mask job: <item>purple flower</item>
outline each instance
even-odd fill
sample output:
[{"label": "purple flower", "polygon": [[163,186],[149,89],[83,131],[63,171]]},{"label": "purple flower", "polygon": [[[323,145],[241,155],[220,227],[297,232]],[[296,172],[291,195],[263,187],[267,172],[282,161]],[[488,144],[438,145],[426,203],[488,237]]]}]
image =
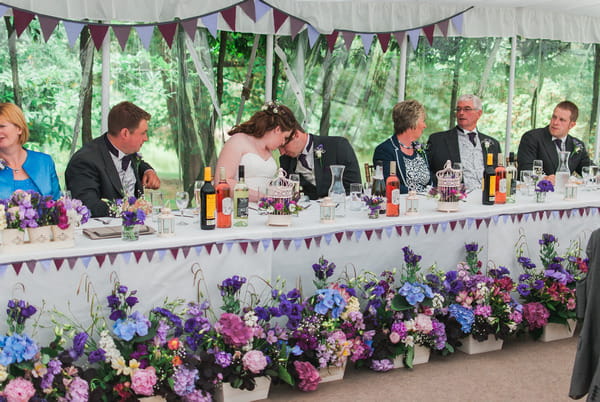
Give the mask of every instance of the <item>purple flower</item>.
[{"label": "purple flower", "polygon": [[105,361],[105,355],[106,353],[104,349],[100,348],[99,349],[92,351],[88,356],[88,362],[91,364],[102,361]]},{"label": "purple flower", "polygon": [[195,391],[195,383],[199,377],[197,369],[188,370],[184,367],[180,366],[177,370],[174,375],[174,383],[173,388],[175,392],[178,396],[184,396],[189,394]]},{"label": "purple flower", "polygon": [[394,366],[391,360],[387,359],[383,359],[381,360],[372,360],[370,368],[375,371],[382,372],[393,370]]},{"label": "purple flower", "polygon": [[557,241],[556,237],[551,234],[545,233],[543,235],[542,233],[542,238],[539,240],[539,244],[544,246],[545,245],[549,245],[556,242]]},{"label": "purple flower", "polygon": [[215,363],[219,365],[220,367],[225,368],[230,366],[232,362],[232,355],[229,353],[221,351],[217,351],[215,354]]},{"label": "purple flower", "polygon": [[60,373],[62,369],[62,365],[61,361],[55,358],[55,359],[50,360],[47,365],[48,372],[54,375],[56,375]]},{"label": "purple flower", "polygon": [[465,244],[465,249],[467,253],[472,252],[477,252],[478,250],[478,244],[473,242],[474,243],[471,243]]},{"label": "purple flower", "polygon": [[125,301],[129,307],[132,307],[138,303],[138,298],[134,296],[130,296],[126,298]]},{"label": "purple flower", "polygon": [[85,332],[81,332],[76,335],[75,336],[73,340],[73,346],[71,350],[70,349],[69,354],[73,360],[77,360],[83,353],[84,352],[85,344],[88,338],[88,334]]},{"label": "purple flower", "polygon": [[554,187],[551,181],[545,179],[539,181],[535,189],[536,192],[552,192],[554,191]]}]

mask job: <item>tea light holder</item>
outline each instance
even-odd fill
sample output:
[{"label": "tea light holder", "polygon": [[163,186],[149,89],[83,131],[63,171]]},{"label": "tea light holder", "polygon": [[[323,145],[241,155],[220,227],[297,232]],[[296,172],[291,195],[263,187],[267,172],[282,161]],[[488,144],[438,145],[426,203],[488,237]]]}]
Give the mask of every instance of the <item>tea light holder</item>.
[{"label": "tea light holder", "polygon": [[410,190],[406,199],[406,203],[405,214],[408,215],[417,215],[419,212],[419,200],[417,194],[415,190]]},{"label": "tea light holder", "polygon": [[157,229],[158,237],[171,237],[175,235],[175,216],[171,213],[171,209],[167,207],[163,207],[160,212],[157,218]]},{"label": "tea light holder", "polygon": [[577,199],[577,195],[578,187],[576,183],[572,181],[569,181],[565,186],[564,200],[567,200],[572,201]]},{"label": "tea light holder", "polygon": [[333,201],[331,197],[325,197],[320,204],[320,222],[325,224],[334,223],[335,221],[336,205]]}]

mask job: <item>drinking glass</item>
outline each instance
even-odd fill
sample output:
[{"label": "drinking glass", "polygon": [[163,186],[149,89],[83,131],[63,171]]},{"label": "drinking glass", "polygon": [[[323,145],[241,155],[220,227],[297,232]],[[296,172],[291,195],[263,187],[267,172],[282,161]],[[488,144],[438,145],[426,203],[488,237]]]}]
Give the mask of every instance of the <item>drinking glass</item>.
[{"label": "drinking glass", "polygon": [[349,209],[353,211],[361,211],[363,204],[361,199],[362,193],[362,183],[350,183],[350,202]]},{"label": "drinking glass", "polygon": [[534,160],[532,169],[534,173],[538,178],[539,179],[544,174],[543,167],[543,161],[541,160]]},{"label": "drinking glass", "polygon": [[188,223],[184,221],[184,215],[183,217],[184,208],[186,208],[189,202],[189,194],[185,191],[178,191],[175,195],[175,201],[178,208],[180,212],[181,221],[177,224],[180,225],[188,225]]},{"label": "drinking glass", "polygon": [[299,201],[300,197],[300,178],[299,174],[289,174],[288,179],[294,184],[293,191],[293,200],[297,202]]},{"label": "drinking glass", "polygon": [[590,166],[590,183],[593,189],[596,189],[600,178],[598,177],[600,172],[599,167],[594,165]]},{"label": "drinking glass", "polygon": [[150,194],[150,202],[152,206],[152,218],[153,222],[157,222],[158,216],[159,212],[160,214],[160,210],[164,205],[164,201],[162,192],[158,191],[152,191]]},{"label": "drinking glass", "polygon": [[522,183],[523,183],[524,187],[523,186],[524,191],[523,191],[525,195],[530,196],[532,187],[533,187],[535,174],[534,174],[533,170],[523,170],[522,169],[520,178]]},{"label": "drinking glass", "polygon": [[198,217],[199,217],[201,206],[201,189],[205,181],[197,180],[194,183],[194,198],[195,204],[194,215]]},{"label": "drinking glass", "polygon": [[584,190],[590,187],[591,183],[591,177],[592,179],[591,170],[592,166],[586,166],[582,167],[582,177],[584,186]]}]

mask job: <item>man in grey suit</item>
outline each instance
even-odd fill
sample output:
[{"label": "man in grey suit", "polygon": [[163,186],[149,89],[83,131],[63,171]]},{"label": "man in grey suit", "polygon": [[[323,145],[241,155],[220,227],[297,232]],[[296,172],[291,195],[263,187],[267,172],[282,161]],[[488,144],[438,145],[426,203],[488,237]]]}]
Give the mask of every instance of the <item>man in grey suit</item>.
[{"label": "man in grey suit", "polygon": [[329,165],[344,165],[343,184],[347,194],[349,193],[350,183],[362,183],[358,162],[353,149],[347,139],[337,136],[319,136],[306,133],[299,126],[290,136],[284,145],[279,148],[280,154],[280,165],[288,174],[295,173],[300,174],[300,184],[305,195],[312,199],[317,199],[328,195],[328,191],[331,183],[332,177]]},{"label": "man in grey suit", "polygon": [[482,114],[482,103],[480,98],[471,94],[465,94],[458,98],[456,106],[456,114],[457,126],[447,131],[435,133],[429,136],[427,147],[427,154],[434,183],[436,183],[436,172],[443,169],[447,159],[454,163],[460,163],[463,171],[463,181],[468,191],[480,188],[486,161],[487,153],[492,153],[494,157],[494,164],[497,164],[498,153],[502,152],[499,142],[495,139],[480,132],[477,127],[477,123]]},{"label": "man in grey suit", "polygon": [[533,160],[542,160],[544,173],[553,181],[555,173],[559,165],[559,151],[570,151],[568,166],[571,172],[575,171],[581,174],[583,166],[588,166],[592,164],[585,147],[582,141],[568,134],[575,125],[578,117],[578,107],[570,101],[561,101],[554,109],[549,126],[528,131],[522,137],[519,145],[517,158],[519,170],[532,170]]},{"label": "man in grey suit", "polygon": [[147,131],[151,115],[130,102],[121,102],[111,109],[108,116],[108,132],[86,144],[74,154],[67,166],[65,173],[66,186],[73,197],[81,200],[88,208],[93,216],[107,216],[109,211],[107,204],[101,199],[115,199],[127,196],[142,196],[145,187],[151,189],[158,189],[160,185],[160,180],[150,165],[144,161],[138,153],[144,142],[148,140]]}]

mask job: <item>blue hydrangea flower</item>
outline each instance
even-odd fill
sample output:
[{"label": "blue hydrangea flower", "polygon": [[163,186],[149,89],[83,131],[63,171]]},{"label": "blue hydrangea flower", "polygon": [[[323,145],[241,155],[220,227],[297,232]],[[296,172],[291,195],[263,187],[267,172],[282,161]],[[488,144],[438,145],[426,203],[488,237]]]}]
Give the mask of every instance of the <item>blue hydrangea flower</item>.
[{"label": "blue hydrangea flower", "polygon": [[461,326],[462,333],[470,333],[473,324],[475,319],[475,315],[473,311],[460,305],[456,304],[451,304],[448,309],[450,316],[455,318]]}]

